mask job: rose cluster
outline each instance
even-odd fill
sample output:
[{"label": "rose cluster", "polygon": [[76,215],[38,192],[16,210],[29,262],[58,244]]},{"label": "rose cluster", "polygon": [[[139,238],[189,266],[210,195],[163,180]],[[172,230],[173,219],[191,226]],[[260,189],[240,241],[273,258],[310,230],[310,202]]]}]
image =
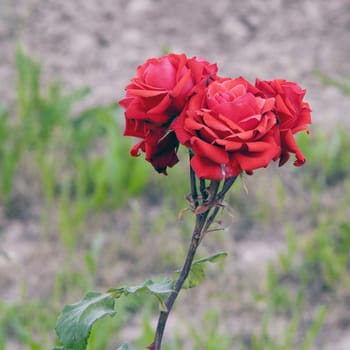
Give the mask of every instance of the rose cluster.
[{"label": "rose cluster", "polygon": [[294,165],[299,166],[305,164],[305,159],[294,138],[295,133],[304,130],[308,131],[308,126],[311,122],[311,110],[308,103],[304,101],[305,91],[297,83],[279,79],[265,81],[257,79],[254,86],[241,76],[234,79],[217,76],[217,65],[198,57],[187,58],[185,54],[176,54],[172,53],[161,57],[148,59],[144,64],[138,67],[136,75],[126,87],[126,96],[118,102],[125,110],[126,124],[124,134],[142,139],[131,150],[131,155],[137,156],[144,151],[146,160],[151,163],[158,172],[167,174],[167,167],[172,167],[178,162],[177,151],[180,143],[192,151],[191,166],[199,178],[219,181],[225,178],[233,177],[244,171],[250,174],[256,169],[267,166],[272,161],[279,161],[280,166],[287,162],[291,154],[295,155]]}]

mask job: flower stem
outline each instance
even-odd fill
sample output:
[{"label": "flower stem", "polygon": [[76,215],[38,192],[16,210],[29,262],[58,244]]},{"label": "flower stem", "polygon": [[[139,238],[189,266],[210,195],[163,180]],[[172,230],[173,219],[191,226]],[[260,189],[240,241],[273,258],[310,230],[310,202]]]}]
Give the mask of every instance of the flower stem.
[{"label": "flower stem", "polygon": [[213,203],[215,204],[215,209],[214,207],[213,211],[206,221],[202,234],[202,236],[206,233],[211,225],[214,221],[218,213],[224,198],[229,189],[231,188],[237,178],[237,176],[225,180],[222,190],[216,195],[216,193],[215,192],[215,196],[217,203]]},{"label": "flower stem", "polygon": [[182,268],[179,276],[175,284],[173,291],[169,296],[165,303],[167,310],[165,311],[161,311],[158,321],[153,347],[149,347],[150,349],[155,350],[160,350],[165,327],[169,314],[182,287],[185,281],[189,274],[196,252],[201,240],[201,232],[205,224],[206,220],[208,216],[209,210],[202,214],[196,215],[196,224],[193,232],[191,241],[188,250],[185,262]]},{"label": "flower stem", "polygon": [[[220,192],[218,192],[220,182],[216,181],[212,181],[210,185],[208,194],[209,198],[201,199],[207,201],[208,208],[207,211],[196,215],[196,221],[191,240],[185,261],[178,278],[175,283],[172,293],[168,297],[165,303],[166,307],[166,311],[161,311],[159,317],[156,331],[154,341],[148,348],[152,350],[161,350],[161,344],[167,320],[178,295],[184,283],[188,276],[198,247],[205,233],[214,221],[225,195],[232,185],[236,178],[226,179]],[[192,196],[196,209],[200,204],[198,201],[196,189],[196,180],[193,172],[191,169],[191,184]]]}]

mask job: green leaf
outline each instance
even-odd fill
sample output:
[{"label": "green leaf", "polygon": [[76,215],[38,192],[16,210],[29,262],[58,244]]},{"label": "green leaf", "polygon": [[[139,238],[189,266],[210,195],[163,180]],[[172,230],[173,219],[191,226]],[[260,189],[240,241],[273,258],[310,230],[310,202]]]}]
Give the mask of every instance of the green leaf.
[{"label": "green leaf", "polygon": [[186,289],[191,288],[197,287],[199,285],[204,282],[206,276],[205,273],[204,268],[202,264],[193,264],[192,266],[188,277],[184,283],[182,288]]},{"label": "green leaf", "polygon": [[123,344],[119,347],[115,350],[132,350],[132,348],[126,343]]},{"label": "green leaf", "polygon": [[[226,258],[227,254],[226,252],[219,252],[217,253],[212,255],[195,261],[196,262],[193,262],[190,270],[189,275],[184,283],[182,288],[184,289],[193,288],[199,285],[204,282],[205,278],[205,273],[204,266],[207,262],[216,263]],[[176,270],[174,276],[174,280],[176,280],[180,274],[180,270]]]},{"label": "green leaf", "polygon": [[[168,294],[172,292],[173,281],[168,278],[160,282],[156,282],[149,280],[138,286],[124,287],[111,289],[106,293],[88,292],[82,300],[74,304],[66,305],[58,318],[56,325],[56,332],[61,342],[64,346],[63,350],[73,349],[74,350],[83,350],[86,348],[93,324],[99,319],[107,315],[111,316],[115,316],[115,300],[123,295],[128,296],[129,294],[138,295],[154,295],[158,300],[163,311],[167,309],[163,299],[164,295]],[[124,347],[128,345],[123,344]]]},{"label": "green leaf", "polygon": [[195,261],[192,265],[192,266],[196,264],[202,264],[207,262],[216,263],[225,259],[227,256],[228,255],[227,252],[219,252],[212,255]]},{"label": "green leaf", "polygon": [[88,339],[93,325],[98,319],[107,315],[114,316],[116,312],[114,311],[115,301],[114,297],[107,293],[92,292],[88,292],[82,300],[74,304],[66,305],[65,306],[56,323],[56,331],[59,338],[65,349],[83,350],[86,348]]},{"label": "green leaf", "polygon": [[123,287],[111,289],[108,290],[109,293],[112,293],[113,297],[118,298],[122,295],[126,296],[130,294],[141,295],[152,295],[156,297],[160,304],[161,310],[166,310],[166,306],[163,299],[164,296],[172,292],[173,282],[171,279],[165,279],[160,282],[155,282],[152,280],[148,280],[141,285],[128,287]]}]

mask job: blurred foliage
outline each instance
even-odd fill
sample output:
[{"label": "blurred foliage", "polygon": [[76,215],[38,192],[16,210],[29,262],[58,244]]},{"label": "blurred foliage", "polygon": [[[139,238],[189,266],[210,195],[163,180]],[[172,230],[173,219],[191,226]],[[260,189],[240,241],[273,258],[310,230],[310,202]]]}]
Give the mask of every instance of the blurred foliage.
[{"label": "blurred foliage", "polygon": [[27,349],[33,350],[37,350],[45,349],[45,345],[49,346],[52,341],[50,334],[55,323],[55,320],[52,316],[53,309],[50,302],[29,301],[15,305],[8,305],[0,300],[0,349],[7,349],[10,338],[16,345],[25,344]]},{"label": "blurred foliage", "polygon": [[326,85],[333,86],[335,87],[342,92],[347,95],[350,95],[350,79],[344,80],[335,79],[331,77],[323,72],[319,70],[315,72],[320,79],[322,83],[323,82]]},{"label": "blurred foliage", "polygon": [[[39,187],[39,195],[44,198],[44,209],[59,205],[60,231],[67,247],[74,246],[75,232],[88,213],[99,211],[104,208],[117,208],[124,204],[129,197],[140,194],[149,181],[150,165],[129,156],[130,140],[123,137],[119,126],[120,118],[117,106],[96,106],[80,110],[76,107],[90,92],[86,87],[69,94],[63,93],[61,83],[50,83],[44,91],[41,86],[40,75],[40,65],[31,58],[27,56],[19,49],[16,56],[17,62],[17,109],[13,112],[0,109],[0,198],[5,204],[8,215],[13,216],[12,199],[16,196],[14,183],[19,177],[32,184],[28,190]],[[28,167],[32,173],[31,178],[25,173]],[[25,195],[32,196],[33,192]]]},{"label": "blurred foliage", "polygon": [[350,151],[350,132],[343,127],[338,127],[333,130],[328,132],[320,130],[316,128],[312,131],[311,135],[300,134],[298,138],[298,143],[304,152],[307,162],[307,170],[303,172],[306,184],[312,186],[312,189],[316,187],[321,190],[325,186],[333,186],[345,179],[350,173]]},{"label": "blurred foliage", "polygon": [[[145,163],[128,156],[131,143],[128,139],[123,137],[120,129],[117,105],[105,106],[96,106],[75,112],[77,103],[82,101],[90,92],[88,88],[81,89],[69,94],[63,94],[61,85],[57,82],[49,84],[43,94],[40,81],[40,65],[18,49],[16,58],[18,75],[17,90],[17,116],[2,110],[0,122],[2,165],[6,164],[6,157],[10,158],[9,164],[14,164],[13,171],[19,166],[19,162],[25,157],[37,165],[42,182],[44,192],[47,199],[66,191],[71,199],[82,197],[90,202],[92,207],[99,207],[105,205],[119,206],[128,197],[138,193],[143,189],[148,179],[148,168]],[[12,192],[11,182],[5,177],[8,173],[3,170],[3,185],[9,182],[10,186],[3,186],[2,191],[4,198],[8,199]],[[11,178],[15,177],[12,171]]]}]

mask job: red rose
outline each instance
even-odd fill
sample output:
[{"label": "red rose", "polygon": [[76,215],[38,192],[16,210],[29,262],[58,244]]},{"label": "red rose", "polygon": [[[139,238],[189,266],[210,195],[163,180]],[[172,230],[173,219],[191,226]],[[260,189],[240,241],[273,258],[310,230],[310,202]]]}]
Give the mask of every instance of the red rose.
[{"label": "red rose", "polygon": [[256,81],[256,87],[261,90],[265,97],[275,97],[275,105],[274,110],[278,119],[281,139],[281,147],[280,166],[287,162],[290,156],[290,152],[296,154],[295,166],[299,166],[305,164],[305,159],[296,142],[293,135],[298,132],[304,130],[309,131],[308,126],[311,122],[311,110],[309,104],[303,101],[304,96],[306,91],[304,90],[296,83],[280,79],[269,81],[262,81],[258,79]]},{"label": "red rose", "polygon": [[274,98],[265,98],[258,96],[259,91],[242,77],[235,79],[224,79],[212,82],[206,89],[191,98],[187,111],[182,113],[172,126],[180,142],[193,150],[194,155],[191,161],[191,165],[197,175],[201,178],[215,180],[219,180],[237,175],[243,171],[250,173],[254,170],[268,165],[271,160],[278,158],[280,154],[279,137],[276,117],[272,110],[274,103]]},{"label": "red rose", "polygon": [[189,59],[183,54],[171,54],[158,58],[151,58],[137,68],[137,74],[126,88],[126,97],[118,102],[125,110],[126,127],[124,135],[139,137],[144,139],[132,149],[132,155],[139,155],[140,150],[146,153],[146,158],[155,168],[159,172],[166,173],[166,166],[170,167],[177,163],[176,151],[178,144],[174,136],[168,130],[171,123],[182,111],[189,98],[193,93],[195,87],[200,84],[204,85],[207,80],[216,78],[217,66],[199,58],[194,57]]}]

